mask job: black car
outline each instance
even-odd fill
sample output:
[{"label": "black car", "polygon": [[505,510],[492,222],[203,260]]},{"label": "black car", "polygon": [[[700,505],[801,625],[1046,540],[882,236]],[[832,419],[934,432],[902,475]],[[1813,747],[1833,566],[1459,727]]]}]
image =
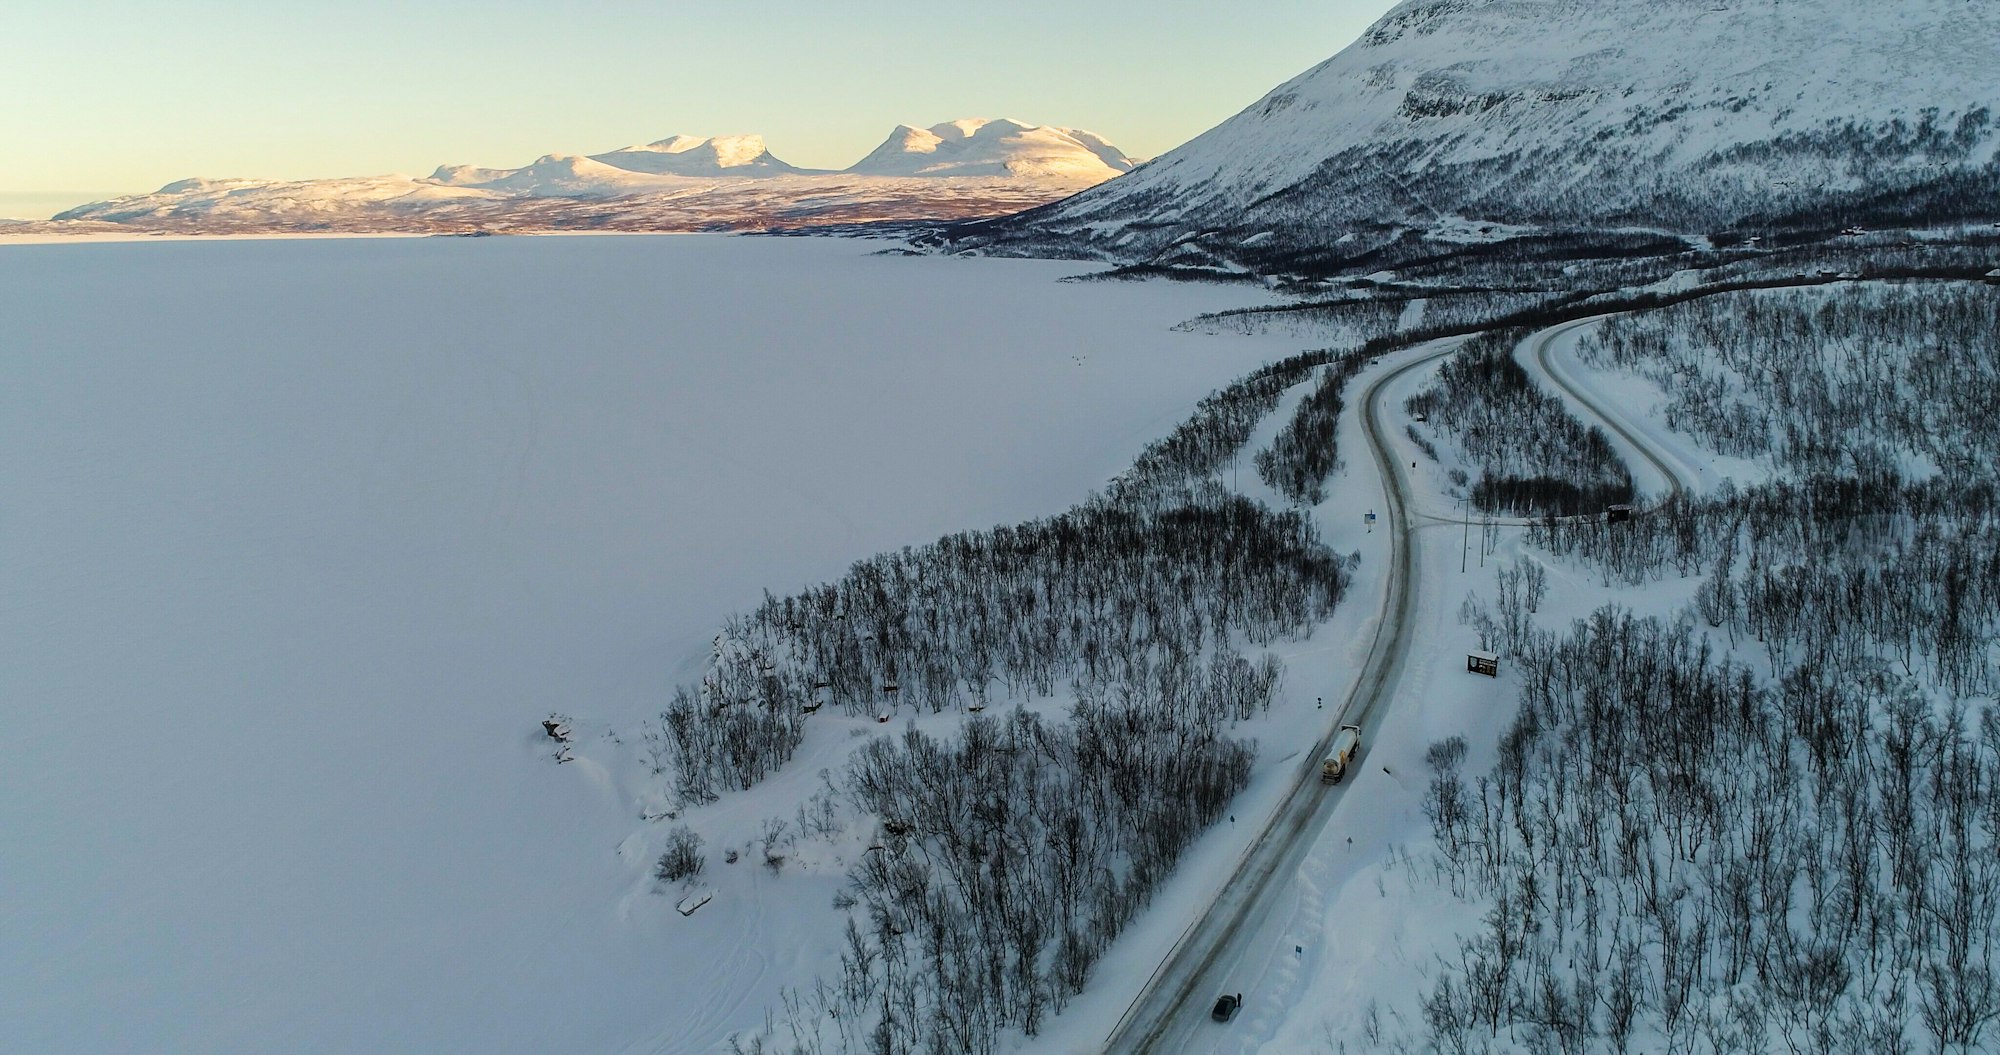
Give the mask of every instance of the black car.
[{"label": "black car", "polygon": [[1242,1000],[1242,994],[1223,994],[1216,1002],[1211,1013],[1212,1019],[1217,1022],[1226,1023],[1232,1019],[1240,1008]]}]

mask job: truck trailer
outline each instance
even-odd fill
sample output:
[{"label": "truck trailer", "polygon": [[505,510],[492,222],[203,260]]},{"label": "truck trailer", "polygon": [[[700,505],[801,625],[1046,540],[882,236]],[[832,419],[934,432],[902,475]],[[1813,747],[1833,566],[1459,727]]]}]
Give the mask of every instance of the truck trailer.
[{"label": "truck trailer", "polygon": [[1346,725],[1341,727],[1333,742],[1332,753],[1323,761],[1321,783],[1330,785],[1340,783],[1359,748],[1361,729],[1355,725]]}]

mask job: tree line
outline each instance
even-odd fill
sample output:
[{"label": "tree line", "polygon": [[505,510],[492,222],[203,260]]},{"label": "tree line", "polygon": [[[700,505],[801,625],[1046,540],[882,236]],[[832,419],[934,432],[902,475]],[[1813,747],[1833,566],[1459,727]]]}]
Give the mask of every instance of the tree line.
[{"label": "tree line", "polygon": [[729,788],[748,788],[791,757],[810,713],[828,705],[852,715],[871,715],[910,706],[933,712],[1053,694],[1060,682],[1131,679],[1158,662],[1205,653],[1241,640],[1260,645],[1305,632],[1332,612],[1350,579],[1346,560],[1325,549],[1310,518],[1298,512],[1275,512],[1209,484],[1167,502],[1155,494],[1147,504],[1098,500],[1058,517],[948,536],[931,546],[886,553],[860,562],[842,579],[784,598],[768,597],[759,608],[728,620],[700,684],[681,688],[648,733],[656,766],[686,802],[710,801]]},{"label": "tree line", "polygon": [[1262,481],[1298,504],[1312,506],[1324,502],[1326,481],[1340,468],[1337,443],[1338,422],[1345,405],[1345,391],[1352,378],[1372,360],[1360,351],[1352,351],[1333,359],[1321,370],[1317,386],[1302,399],[1292,418],[1268,447],[1255,456],[1254,463]]}]

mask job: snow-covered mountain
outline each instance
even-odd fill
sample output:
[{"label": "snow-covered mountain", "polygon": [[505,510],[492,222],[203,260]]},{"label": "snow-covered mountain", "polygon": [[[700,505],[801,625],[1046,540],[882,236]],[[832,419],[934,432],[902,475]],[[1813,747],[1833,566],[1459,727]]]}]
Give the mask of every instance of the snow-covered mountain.
[{"label": "snow-covered mountain", "polygon": [[1233,118],[1112,184],[1022,218],[975,226],[960,244],[1143,260],[1224,263],[1271,271],[1362,258],[1418,231],[1434,242],[1468,242],[1579,228],[1642,228],[1694,235],[1741,227],[1822,226],[1877,218],[1940,219],[2000,210],[1996,164],[2000,4],[1957,0],[1407,0],[1336,56],[1280,86]]},{"label": "snow-covered mountain", "polygon": [[770,153],[761,135],[743,135],[702,139],[677,135],[658,141],[592,156],[592,160],[629,171],[690,176],[741,176],[795,174],[807,171],[783,162]]},{"label": "snow-covered mountain", "polygon": [[181,180],[156,192],[85,205],[58,215],[57,221],[100,221],[159,230],[218,232],[284,230],[407,231],[482,229],[708,230],[803,226],[864,221],[967,218],[1008,214],[1056,200],[1121,174],[1134,162],[1094,133],[1005,120],[964,119],[921,130],[901,125],[887,142],[850,169],[836,172],[798,168],[773,156],[761,136],[675,137],[592,155],[550,154],[519,168],[444,166],[421,178],[398,175],[297,181]]},{"label": "snow-covered mountain", "polygon": [[426,182],[459,187],[473,187],[539,196],[599,196],[633,192],[646,188],[645,176],[673,176],[703,178],[747,178],[811,173],[772,156],[761,136],[752,135],[700,138],[678,135],[650,143],[589,156],[547,155],[520,169],[497,169],[466,165],[440,166]]},{"label": "snow-covered mountain", "polygon": [[1100,137],[1084,130],[1028,125],[1008,119],[968,119],[939,124],[924,130],[900,124],[879,147],[846,171],[852,174],[878,176],[947,176],[980,177],[1005,176],[1101,181],[1130,170],[1136,162]]}]

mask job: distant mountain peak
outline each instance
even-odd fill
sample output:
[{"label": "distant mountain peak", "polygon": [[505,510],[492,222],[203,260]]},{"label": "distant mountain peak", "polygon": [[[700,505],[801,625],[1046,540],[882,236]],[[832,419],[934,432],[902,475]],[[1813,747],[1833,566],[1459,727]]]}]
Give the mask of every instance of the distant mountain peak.
[{"label": "distant mountain peak", "polygon": [[984,118],[964,118],[945,122],[930,127],[929,131],[944,139],[968,139],[981,134],[992,135],[1001,135],[1017,133],[1039,127],[1009,118],[988,119]]},{"label": "distant mountain peak", "polygon": [[762,135],[745,134],[705,138],[677,135],[650,143],[590,156],[595,160],[619,169],[658,175],[707,176],[750,176],[795,173],[802,171],[770,154]]},{"label": "distant mountain peak", "polygon": [[1103,180],[1132,169],[1134,162],[1097,135],[1081,130],[1033,125],[1011,119],[964,118],[921,128],[899,124],[881,145],[846,171],[851,174],[900,177],[929,176],[979,177],[1012,176]]}]

